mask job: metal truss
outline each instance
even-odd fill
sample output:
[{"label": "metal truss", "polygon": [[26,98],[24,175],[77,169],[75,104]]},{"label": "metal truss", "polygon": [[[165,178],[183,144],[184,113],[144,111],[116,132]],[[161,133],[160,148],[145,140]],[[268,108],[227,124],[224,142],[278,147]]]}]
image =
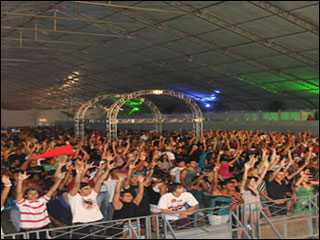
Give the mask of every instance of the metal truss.
[{"label": "metal truss", "polygon": [[282,18],[290,22],[307,30],[318,36],[319,36],[319,26],[317,26],[308,21],[297,16],[290,12],[277,7],[271,4],[266,1],[248,1],[248,3],[252,4],[265,10],[277,15]]},{"label": "metal truss", "polygon": [[[248,39],[252,41],[261,46],[268,48],[292,58],[313,68],[314,63],[310,63],[310,59],[308,59],[302,55],[297,53],[294,49],[289,49],[289,48],[273,42],[272,41],[263,39],[262,37],[258,35],[243,29],[222,19],[217,15],[208,9],[202,9],[199,13],[194,15],[213,24],[223,29],[230,31]],[[183,4],[183,7],[177,8],[186,12],[191,12],[196,9]]]},{"label": "metal truss", "polygon": [[[110,108],[101,105],[100,102],[106,99],[114,97],[120,97],[120,101],[124,95],[125,96],[127,95],[115,94],[105,94],[96,97],[86,102],[81,105],[76,113],[74,118],[75,126],[75,133],[76,137],[81,137],[79,138],[83,140],[85,136],[85,118],[87,111],[91,108],[95,106],[102,106],[103,110],[104,109],[107,114]],[[153,118],[155,125],[155,130],[159,132],[163,131],[162,130],[162,125],[161,118],[162,120],[162,115],[158,107],[151,101],[147,99],[145,99],[144,103],[148,106],[153,114]],[[126,123],[134,123],[136,120],[139,124],[139,120],[133,119],[127,120],[129,119],[124,119],[122,120]],[[108,117],[107,119],[107,125],[108,123]]]},{"label": "metal truss", "polygon": [[[108,115],[108,119],[106,128],[108,129],[108,139],[117,139],[117,124],[121,122],[117,118],[120,110],[127,100],[132,99],[138,98],[142,96],[151,95],[162,95],[169,96],[177,98],[181,100],[186,104],[187,104],[190,109],[192,113],[191,119],[183,119],[183,122],[190,121],[193,123],[193,131],[197,139],[200,139],[203,135],[203,114],[200,108],[195,101],[191,98],[182,93],[170,90],[142,90],[133,92],[124,96],[113,104],[111,106],[107,114]],[[139,123],[148,123],[148,121],[144,119],[139,119]],[[166,121],[166,118],[161,118],[160,121],[162,123]],[[155,119],[154,122],[159,122],[159,119]],[[180,122],[178,120],[173,122]]]}]

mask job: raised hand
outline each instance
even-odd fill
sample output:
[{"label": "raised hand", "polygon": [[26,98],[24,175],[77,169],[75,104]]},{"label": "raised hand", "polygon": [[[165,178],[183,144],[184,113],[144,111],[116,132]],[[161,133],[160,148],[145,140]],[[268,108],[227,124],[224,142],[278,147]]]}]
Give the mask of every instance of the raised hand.
[{"label": "raised hand", "polygon": [[248,162],[246,163],[245,164],[245,170],[249,170],[251,168],[251,164],[252,163]]},{"label": "raised hand", "polygon": [[63,173],[60,171],[58,171],[55,175],[55,177],[59,180],[60,180],[64,179],[65,175],[65,173]]},{"label": "raised hand", "polygon": [[140,157],[139,155],[139,159],[142,161],[145,161],[147,157],[146,153],[145,152],[141,152]]},{"label": "raised hand", "polygon": [[160,158],[160,153],[157,149],[155,152],[154,150],[153,156],[154,161],[155,160]]},{"label": "raised hand", "polygon": [[140,184],[144,182],[144,177],[143,176],[139,176],[137,179],[138,183],[140,183]]},{"label": "raised hand", "polygon": [[115,168],[115,162],[110,162],[112,161],[108,162],[107,163],[107,167],[109,170],[113,170],[111,169]]},{"label": "raised hand", "polygon": [[75,168],[77,175],[81,175],[84,171],[84,167],[86,166],[80,165],[82,166],[76,165]]},{"label": "raised hand", "polygon": [[257,157],[255,155],[251,155],[250,158],[249,162],[250,166],[250,167],[254,167],[254,165],[256,162],[257,161]]},{"label": "raised hand", "polygon": [[23,173],[19,173],[18,177],[18,181],[23,181],[31,176],[26,174],[28,173],[25,172]]},{"label": "raised hand", "polygon": [[66,165],[67,170],[70,171],[74,170],[74,165],[73,167],[72,162],[68,162]]},{"label": "raised hand", "polygon": [[269,162],[266,158],[264,162],[263,160],[263,165],[266,169],[267,168],[271,165],[270,164]]},{"label": "raised hand", "polygon": [[114,159],[114,155],[109,152],[107,152],[104,157],[104,159],[108,162],[112,161]]},{"label": "raised hand", "polygon": [[218,171],[220,168],[221,164],[216,164],[214,168],[214,171]]},{"label": "raised hand", "polygon": [[87,164],[89,163],[85,164],[85,171],[94,167],[94,163],[93,162],[89,164]]},{"label": "raised hand", "polygon": [[136,165],[135,167],[135,162],[134,162],[129,165],[129,169],[135,169]]},{"label": "raised hand", "polygon": [[9,177],[10,176],[4,175],[3,175],[1,179],[3,184],[6,185],[11,185],[11,181]]},{"label": "raised hand", "polygon": [[267,155],[267,149],[265,148],[262,149],[262,154],[263,156]]},{"label": "raised hand", "polygon": [[280,166],[283,167],[286,165],[286,161],[284,160],[283,159],[280,163]]},{"label": "raised hand", "polygon": [[66,165],[67,163],[67,158],[63,158],[65,159],[60,160],[59,165],[59,167],[62,167]]}]

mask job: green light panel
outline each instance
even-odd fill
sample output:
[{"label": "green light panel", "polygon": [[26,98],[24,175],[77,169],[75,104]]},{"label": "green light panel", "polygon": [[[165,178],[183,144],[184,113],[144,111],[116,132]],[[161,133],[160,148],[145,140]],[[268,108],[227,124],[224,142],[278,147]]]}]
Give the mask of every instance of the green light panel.
[{"label": "green light panel", "polygon": [[268,89],[279,92],[293,91],[293,92],[297,91],[310,92],[314,92],[318,91],[319,93],[319,87],[317,87],[312,84],[307,83],[302,81],[286,81],[284,82],[274,83],[268,84],[264,84],[263,86]]}]

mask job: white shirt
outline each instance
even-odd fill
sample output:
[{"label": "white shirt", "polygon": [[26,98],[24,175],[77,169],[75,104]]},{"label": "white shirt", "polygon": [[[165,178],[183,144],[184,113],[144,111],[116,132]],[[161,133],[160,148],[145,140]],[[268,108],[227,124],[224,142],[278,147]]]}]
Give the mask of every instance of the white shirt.
[{"label": "white shirt", "polygon": [[169,151],[165,152],[165,153],[168,157],[168,159],[172,161],[173,160],[175,160],[175,156],[174,153],[173,153]]},{"label": "white shirt", "polygon": [[[161,197],[159,201],[158,206],[159,209],[163,209],[170,210],[178,212],[186,210],[186,204],[187,204],[191,207],[193,207],[199,204],[198,202],[192,194],[188,192],[183,192],[179,197],[175,197],[172,193],[167,193],[162,196]],[[178,220],[179,218],[178,214],[176,215],[166,215],[166,219],[169,220]]]},{"label": "white shirt", "polygon": [[97,197],[97,193],[93,190],[92,190],[91,194],[85,197],[81,196],[78,192],[75,196],[68,194],[68,198],[73,218],[72,222],[75,223],[87,223],[102,220],[103,216],[98,206],[96,201]]},{"label": "white shirt", "polygon": [[246,190],[242,193],[243,202],[244,200],[244,205],[246,209],[252,209],[261,208],[260,196],[258,195],[254,196],[251,192],[252,191]]}]

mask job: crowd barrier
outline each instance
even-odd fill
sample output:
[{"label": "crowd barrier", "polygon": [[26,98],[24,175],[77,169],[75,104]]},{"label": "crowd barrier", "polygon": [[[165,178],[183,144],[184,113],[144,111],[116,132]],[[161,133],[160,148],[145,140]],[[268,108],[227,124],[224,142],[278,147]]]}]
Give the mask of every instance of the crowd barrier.
[{"label": "crowd barrier", "polygon": [[[71,226],[52,228],[34,231],[2,235],[0,239],[117,239],[121,238],[136,239],[171,239],[188,238],[193,239],[200,238],[204,239],[208,238],[219,239],[253,239],[268,238],[272,239],[301,238],[319,238],[319,195],[317,194],[304,199],[299,199],[305,209],[297,214],[294,213],[291,202],[298,199],[286,199],[288,204],[282,206],[278,206],[269,202],[264,202],[260,205],[242,204],[234,211],[230,211],[229,206],[223,206],[201,209],[196,211],[193,215],[186,219],[175,222],[166,219],[165,215],[161,214],[154,214],[149,216],[123,219],[85,224],[79,224]],[[271,215],[268,209],[273,208]],[[280,210],[286,213],[281,215]]]}]

